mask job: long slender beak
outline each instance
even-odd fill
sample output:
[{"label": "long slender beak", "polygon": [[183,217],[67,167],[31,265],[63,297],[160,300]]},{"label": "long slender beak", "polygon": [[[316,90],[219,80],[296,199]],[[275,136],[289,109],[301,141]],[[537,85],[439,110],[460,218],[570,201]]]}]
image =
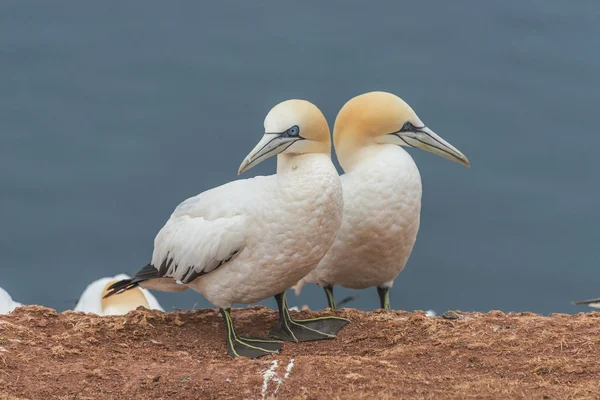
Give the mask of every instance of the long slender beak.
[{"label": "long slender beak", "polygon": [[246,157],[241,164],[238,171],[238,175],[248,170],[263,161],[286,150],[288,148],[295,142],[303,138],[299,136],[294,137],[286,136],[285,133],[266,133],[254,148]]},{"label": "long slender beak", "polygon": [[402,132],[398,132],[394,134],[410,146],[420,148],[445,158],[462,164],[470,168],[470,163],[466,156],[462,154],[459,150],[443,139],[430,129],[426,127],[416,128],[416,131]]}]

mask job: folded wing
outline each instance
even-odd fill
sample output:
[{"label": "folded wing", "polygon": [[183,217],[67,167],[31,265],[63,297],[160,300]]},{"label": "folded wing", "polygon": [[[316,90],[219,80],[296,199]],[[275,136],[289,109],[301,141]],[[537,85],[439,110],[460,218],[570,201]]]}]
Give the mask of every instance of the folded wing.
[{"label": "folded wing", "polygon": [[215,270],[243,251],[246,241],[247,228],[253,214],[257,212],[256,206],[264,202],[256,201],[257,197],[268,195],[275,182],[272,177],[258,177],[253,179],[235,181],[211,190],[204,192],[181,203],[175,210],[168,221],[155,238],[153,257],[151,263],[142,268],[132,279],[123,280],[112,285],[106,297],[128,290],[141,284],[145,288],[173,291],[185,290],[186,286],[180,285],[189,283],[201,276]]}]

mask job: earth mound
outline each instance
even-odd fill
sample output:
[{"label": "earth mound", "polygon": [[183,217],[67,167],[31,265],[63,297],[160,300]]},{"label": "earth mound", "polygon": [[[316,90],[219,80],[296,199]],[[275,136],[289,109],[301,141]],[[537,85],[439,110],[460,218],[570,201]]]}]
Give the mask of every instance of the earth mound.
[{"label": "earth mound", "polygon": [[[391,399],[406,398],[437,399],[496,399],[519,398],[533,399],[600,398],[600,313],[542,316],[529,313],[507,314],[497,311],[482,313],[449,312],[442,317],[427,317],[423,312],[385,311],[364,312],[352,309],[339,310],[336,314],[351,319],[352,323],[342,329],[335,340],[301,343],[285,343],[280,354],[252,360],[243,358],[231,359],[226,353],[223,322],[217,310],[162,313],[140,309],[120,317],[101,317],[72,312],[61,313],[42,307],[20,307],[10,315],[0,316],[0,399],[270,399]],[[238,332],[263,337],[276,320],[276,312],[263,307],[250,307],[231,311]],[[297,312],[299,319],[328,313]]]}]

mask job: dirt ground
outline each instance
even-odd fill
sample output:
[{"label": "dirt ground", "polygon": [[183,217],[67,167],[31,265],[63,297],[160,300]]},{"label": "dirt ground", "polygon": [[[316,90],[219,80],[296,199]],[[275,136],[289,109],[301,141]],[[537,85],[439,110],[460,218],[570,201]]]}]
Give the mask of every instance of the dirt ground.
[{"label": "dirt ground", "polygon": [[[226,353],[223,323],[217,311],[208,309],[179,313],[164,313],[139,309],[122,317],[100,317],[71,312],[57,314],[54,310],[31,306],[20,308],[8,316],[0,316],[0,399],[260,399],[264,398],[299,399],[500,399],[515,398],[538,399],[600,399],[600,313],[544,317],[530,313],[510,314],[494,311],[487,313],[450,313],[451,319],[425,316],[422,312],[378,311],[367,313],[349,308],[336,313],[353,321],[342,329],[335,340],[295,344],[286,342],[280,354],[257,359],[231,359]],[[252,307],[231,312],[239,332],[263,337],[276,319],[276,313],[264,307]],[[300,316],[316,315],[301,311]]]}]

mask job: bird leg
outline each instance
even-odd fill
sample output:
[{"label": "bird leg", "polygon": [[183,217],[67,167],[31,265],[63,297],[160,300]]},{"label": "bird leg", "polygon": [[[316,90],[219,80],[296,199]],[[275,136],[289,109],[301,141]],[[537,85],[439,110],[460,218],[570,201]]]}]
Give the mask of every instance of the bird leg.
[{"label": "bird leg", "polygon": [[294,320],[289,313],[285,292],[275,295],[279,310],[279,320],[275,326],[269,331],[269,335],[278,339],[295,342],[311,341],[335,338],[335,334],[350,321],[344,318],[332,316],[328,317],[319,317],[311,319],[299,320]]},{"label": "bird leg", "polygon": [[230,308],[219,309],[224,320],[226,329],[226,333],[227,351],[230,356],[234,358],[241,356],[251,358],[255,358],[271,354],[275,354],[279,352],[281,347],[281,343],[280,341],[264,338],[242,336],[238,336],[235,330],[230,314]]},{"label": "bird leg", "polygon": [[333,310],[336,310],[336,304],[334,298],[333,290],[333,286],[332,285],[328,285],[323,287],[324,290],[326,294],[329,308]]},{"label": "bird leg", "polygon": [[390,310],[391,309],[390,304],[389,292],[389,288],[383,287],[379,287],[378,285],[377,289],[380,300],[381,308],[386,310]]}]

